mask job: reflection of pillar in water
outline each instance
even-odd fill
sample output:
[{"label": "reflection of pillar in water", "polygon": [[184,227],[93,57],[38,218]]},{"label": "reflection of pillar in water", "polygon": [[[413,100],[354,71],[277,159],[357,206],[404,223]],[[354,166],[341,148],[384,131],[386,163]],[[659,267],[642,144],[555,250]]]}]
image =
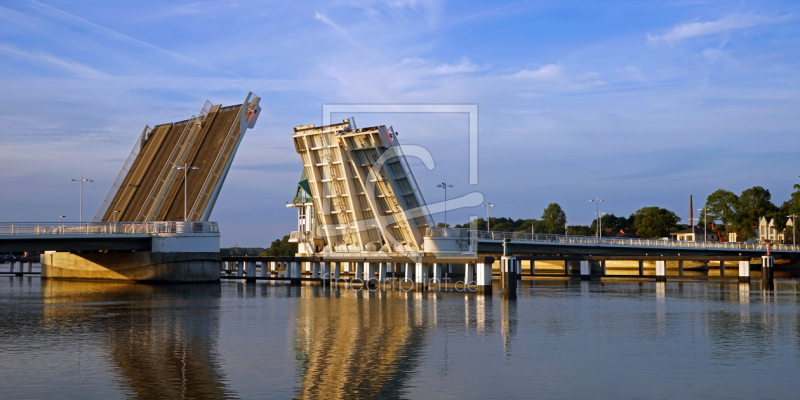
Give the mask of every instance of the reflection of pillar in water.
[{"label": "reflection of pillar in water", "polygon": [[510,354],[510,349],[513,338],[515,336],[517,321],[517,303],[512,301],[504,301],[500,303],[501,309],[501,333],[503,342],[504,354],[506,356]]},{"label": "reflection of pillar in water", "polygon": [[738,289],[740,308],[740,323],[746,324],[750,322],[750,282],[740,282],[738,285]]}]

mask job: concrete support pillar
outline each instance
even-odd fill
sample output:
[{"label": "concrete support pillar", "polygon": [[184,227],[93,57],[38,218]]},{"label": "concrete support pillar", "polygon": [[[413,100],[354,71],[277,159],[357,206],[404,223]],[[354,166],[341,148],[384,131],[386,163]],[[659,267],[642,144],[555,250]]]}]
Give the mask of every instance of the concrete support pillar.
[{"label": "concrete support pillar", "polygon": [[643,260],[639,260],[639,276],[644,276],[644,262]]},{"label": "concrete support pillar", "polygon": [[450,263],[447,264],[448,275],[451,274],[452,274],[452,264]]},{"label": "concrete support pillar", "polygon": [[724,260],[720,260],[720,276],[725,276],[725,262]]},{"label": "concrete support pillar", "polygon": [[748,260],[746,261],[739,261],[739,282],[743,283],[751,281],[750,280],[750,261]]},{"label": "concrete support pillar", "polygon": [[423,284],[427,282],[428,274],[427,267],[428,265],[424,263],[415,263],[415,282]]},{"label": "concrete support pillar", "polygon": [[9,273],[13,274],[15,271],[16,261],[13,260],[9,262]]},{"label": "concrete support pillar", "polygon": [[414,268],[412,268],[412,264],[406,264],[404,263],[400,265],[402,265],[405,271],[405,280],[408,281],[413,282],[414,280]]},{"label": "concrete support pillar", "polygon": [[535,275],[535,260],[530,260],[530,273],[531,275]]},{"label": "concrete support pillar", "polygon": [[580,263],[580,272],[581,280],[590,280],[591,278],[591,273],[590,262],[587,260],[581,260]]},{"label": "concrete support pillar", "polygon": [[312,271],[312,278],[314,279],[318,279],[319,277],[320,262],[312,262],[312,267],[311,265]]},{"label": "concrete support pillar", "polygon": [[684,274],[684,264],[683,260],[680,260],[678,261],[679,265],[679,276],[683,276]]},{"label": "concrete support pillar", "polygon": [[378,276],[377,278],[379,282],[385,282],[387,277],[387,269],[390,264],[384,263],[379,263],[378,270]]},{"label": "concrete support pillar", "polygon": [[331,275],[330,274],[330,262],[321,262],[320,265],[320,277],[324,280],[329,280]]},{"label": "concrete support pillar", "polygon": [[476,274],[477,272],[477,282],[478,290],[485,293],[490,294],[492,291],[492,265],[489,263],[477,263]]},{"label": "concrete support pillar", "polygon": [[515,298],[516,294],[518,271],[518,260],[513,256],[503,256],[501,259],[501,284],[504,296]]},{"label": "concrete support pillar", "polygon": [[466,263],[465,266],[465,273],[464,280],[465,284],[470,284],[468,283],[473,282],[474,278],[473,276],[474,274],[475,264],[471,263]]},{"label": "concrete support pillar", "polygon": [[568,260],[564,260],[564,274],[566,275],[570,275],[570,261]]},{"label": "concrete support pillar", "polygon": [[774,278],[773,271],[773,263],[774,261],[773,256],[762,256],[762,268],[761,266],[762,274],[762,283],[772,283]]},{"label": "concrete support pillar", "polygon": [[236,262],[237,270],[237,276],[239,277],[243,277],[244,275],[244,262]]},{"label": "concrete support pillar", "polygon": [[666,261],[662,260],[658,260],[656,261],[655,262],[656,281],[658,282],[662,282],[666,281]]},{"label": "concrete support pillar", "polygon": [[344,266],[343,264],[344,269],[343,270],[349,274],[351,271],[351,267],[352,263],[348,262],[344,262]]},{"label": "concrete support pillar", "polygon": [[295,285],[300,285],[301,269],[301,262],[292,262],[289,264],[290,276],[290,285],[297,286]]},{"label": "concrete support pillar", "polygon": [[333,263],[334,268],[333,269],[333,279],[335,280],[339,280],[340,278],[341,269],[342,265],[342,262],[337,261]]},{"label": "concrete support pillar", "polygon": [[27,263],[27,273],[32,273],[32,270],[33,262],[29,261]]},{"label": "concrete support pillar", "polygon": [[261,277],[266,277],[267,275],[268,264],[270,264],[270,263],[263,261],[265,262],[261,262],[260,278]]},{"label": "concrete support pillar", "polygon": [[356,263],[355,264],[355,279],[357,279],[366,280],[364,276],[363,271],[364,263],[358,262]]},{"label": "concrete support pillar", "polygon": [[277,262],[276,262],[272,261],[274,262],[269,262],[270,268],[270,274],[274,273],[276,270]]},{"label": "concrete support pillar", "polygon": [[601,265],[602,276],[606,276],[606,260],[602,260],[600,261]]},{"label": "concrete support pillar", "polygon": [[243,263],[245,267],[245,272],[246,276],[248,279],[253,278],[255,278],[255,262],[243,262]]},{"label": "concrete support pillar", "polygon": [[439,263],[434,263],[433,266],[432,283],[435,283],[440,284],[442,281],[442,270],[443,264]]}]

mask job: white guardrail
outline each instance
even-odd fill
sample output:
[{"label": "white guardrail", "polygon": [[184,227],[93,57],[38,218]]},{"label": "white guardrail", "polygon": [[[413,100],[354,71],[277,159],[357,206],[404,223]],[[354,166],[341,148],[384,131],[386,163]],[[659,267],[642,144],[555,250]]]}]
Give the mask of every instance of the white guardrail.
[{"label": "white guardrail", "polygon": [[767,246],[773,251],[800,251],[800,246],[796,245],[760,243],[732,242],[700,242],[656,239],[628,238],[572,236],[549,234],[536,234],[516,232],[473,231],[465,228],[429,228],[426,236],[433,238],[442,237],[476,238],[480,240],[492,240],[501,241],[507,238],[514,242],[558,243],[580,245],[625,246],[667,248],[749,250],[760,250],[767,251]]},{"label": "white guardrail", "polygon": [[8,223],[0,223],[0,236],[7,235],[76,235],[97,234],[101,235],[108,234],[158,234],[181,233],[219,233],[217,222],[197,222],[193,221],[183,222],[168,221],[170,222],[154,222],[144,223],[122,222],[61,223],[20,222]]}]

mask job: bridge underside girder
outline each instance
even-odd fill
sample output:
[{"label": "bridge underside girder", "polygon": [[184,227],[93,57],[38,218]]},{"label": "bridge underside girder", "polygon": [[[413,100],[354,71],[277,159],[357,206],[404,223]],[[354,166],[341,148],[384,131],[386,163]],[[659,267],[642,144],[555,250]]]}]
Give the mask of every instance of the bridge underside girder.
[{"label": "bridge underside girder", "polygon": [[95,251],[149,251],[152,247],[152,240],[150,237],[134,238],[129,237],[119,238],[88,237],[90,238],[49,238],[45,239],[23,238],[3,238],[0,242],[0,253],[28,251],[36,251],[40,252],[47,251],[68,251],[72,252]]}]

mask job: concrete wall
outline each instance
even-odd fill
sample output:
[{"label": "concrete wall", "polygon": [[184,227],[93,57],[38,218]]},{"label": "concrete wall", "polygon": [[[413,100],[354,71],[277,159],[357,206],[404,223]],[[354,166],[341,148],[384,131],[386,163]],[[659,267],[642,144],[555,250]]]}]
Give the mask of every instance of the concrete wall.
[{"label": "concrete wall", "polygon": [[90,253],[74,254],[66,252],[57,252],[41,255],[42,272],[41,278],[90,279],[178,282],[199,282],[218,281],[220,277],[220,254],[216,252],[184,252],[160,253],[145,251],[129,253]]}]

